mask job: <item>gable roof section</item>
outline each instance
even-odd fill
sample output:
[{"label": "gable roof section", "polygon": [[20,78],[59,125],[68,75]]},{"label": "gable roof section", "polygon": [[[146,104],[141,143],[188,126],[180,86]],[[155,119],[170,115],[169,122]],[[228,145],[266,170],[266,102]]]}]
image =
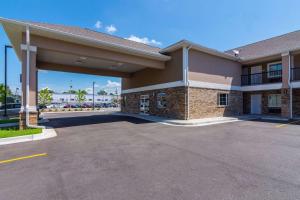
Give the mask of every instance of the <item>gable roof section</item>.
[{"label": "gable roof section", "polygon": [[239,50],[239,55],[242,61],[248,61],[260,58],[271,56],[279,55],[285,52],[300,50],[300,30],[293,32],[278,36],[268,39],[257,42],[243,46],[239,47],[226,51],[225,52],[229,54],[234,55],[233,49],[234,50]]},{"label": "gable roof section", "polygon": [[162,53],[166,53],[174,51],[181,48],[185,47],[197,50],[202,52],[220,57],[231,60],[235,61],[239,61],[240,59],[237,57],[233,55],[223,52],[210,48],[197,44],[187,40],[182,40],[165,48],[160,51]]},{"label": "gable roof section", "polygon": [[63,37],[67,37],[72,39],[76,41],[82,40],[97,45],[122,51],[125,53],[143,56],[151,57],[157,59],[166,61],[170,59],[170,57],[160,53],[160,48],[133,41],[107,34],[95,31],[88,29],[78,27],[44,23],[15,20],[3,18],[0,17],[0,21],[4,26],[8,25],[23,26],[23,27],[28,26],[33,30],[36,30],[46,32],[50,34],[54,34]]}]

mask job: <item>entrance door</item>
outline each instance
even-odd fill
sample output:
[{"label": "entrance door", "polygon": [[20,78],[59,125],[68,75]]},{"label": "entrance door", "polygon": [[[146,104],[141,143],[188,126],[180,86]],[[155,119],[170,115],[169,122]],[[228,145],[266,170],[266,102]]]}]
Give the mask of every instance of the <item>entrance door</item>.
[{"label": "entrance door", "polygon": [[262,66],[254,66],[256,67],[251,67],[251,85],[260,84],[262,84]]},{"label": "entrance door", "polygon": [[141,95],[140,98],[140,114],[146,114],[146,116],[149,112],[149,95]]},{"label": "entrance door", "polygon": [[251,114],[261,114],[261,106],[262,102],[261,99],[261,95],[259,94],[254,94],[256,95],[251,95]]}]

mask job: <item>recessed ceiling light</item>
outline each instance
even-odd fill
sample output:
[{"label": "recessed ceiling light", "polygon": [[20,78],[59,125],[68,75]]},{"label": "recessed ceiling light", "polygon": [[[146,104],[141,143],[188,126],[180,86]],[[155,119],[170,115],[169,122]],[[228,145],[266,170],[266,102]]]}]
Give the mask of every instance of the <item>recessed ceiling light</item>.
[{"label": "recessed ceiling light", "polygon": [[81,60],[86,60],[87,58],[88,57],[84,57],[82,56],[78,58]]}]

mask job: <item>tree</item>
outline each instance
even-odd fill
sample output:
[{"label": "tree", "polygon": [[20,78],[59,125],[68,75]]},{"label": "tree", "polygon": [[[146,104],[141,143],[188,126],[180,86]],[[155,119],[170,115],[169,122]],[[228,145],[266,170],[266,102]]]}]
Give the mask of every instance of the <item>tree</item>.
[{"label": "tree", "polygon": [[52,92],[49,88],[45,88],[39,91],[39,96],[38,101],[39,99],[39,104],[43,106],[46,106],[50,104],[52,100],[53,90]]},{"label": "tree", "polygon": [[80,90],[80,88],[77,92],[76,90],[76,101],[79,102],[77,103],[81,105],[85,100],[86,99],[85,95],[88,93],[84,90]]},{"label": "tree", "polygon": [[107,95],[107,92],[103,90],[101,90],[96,94],[101,95]]},{"label": "tree", "polygon": [[[5,92],[5,88],[4,84],[0,84],[0,102],[3,103],[4,103]],[[12,93],[9,87],[7,87],[7,93],[6,91],[7,97],[12,95]]]}]

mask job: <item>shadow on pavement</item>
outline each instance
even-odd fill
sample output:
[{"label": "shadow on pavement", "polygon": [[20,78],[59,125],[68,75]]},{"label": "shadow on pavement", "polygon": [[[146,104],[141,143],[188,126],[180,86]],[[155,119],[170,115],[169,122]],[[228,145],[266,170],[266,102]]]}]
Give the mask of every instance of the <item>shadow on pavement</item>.
[{"label": "shadow on pavement", "polygon": [[55,128],[59,128],[70,127],[86,125],[99,124],[109,123],[118,122],[127,122],[135,124],[139,124],[154,123],[146,120],[126,116],[110,115],[92,115],[90,116],[81,116],[63,117],[59,117],[49,118],[49,122],[45,123],[45,125],[48,125]]}]

